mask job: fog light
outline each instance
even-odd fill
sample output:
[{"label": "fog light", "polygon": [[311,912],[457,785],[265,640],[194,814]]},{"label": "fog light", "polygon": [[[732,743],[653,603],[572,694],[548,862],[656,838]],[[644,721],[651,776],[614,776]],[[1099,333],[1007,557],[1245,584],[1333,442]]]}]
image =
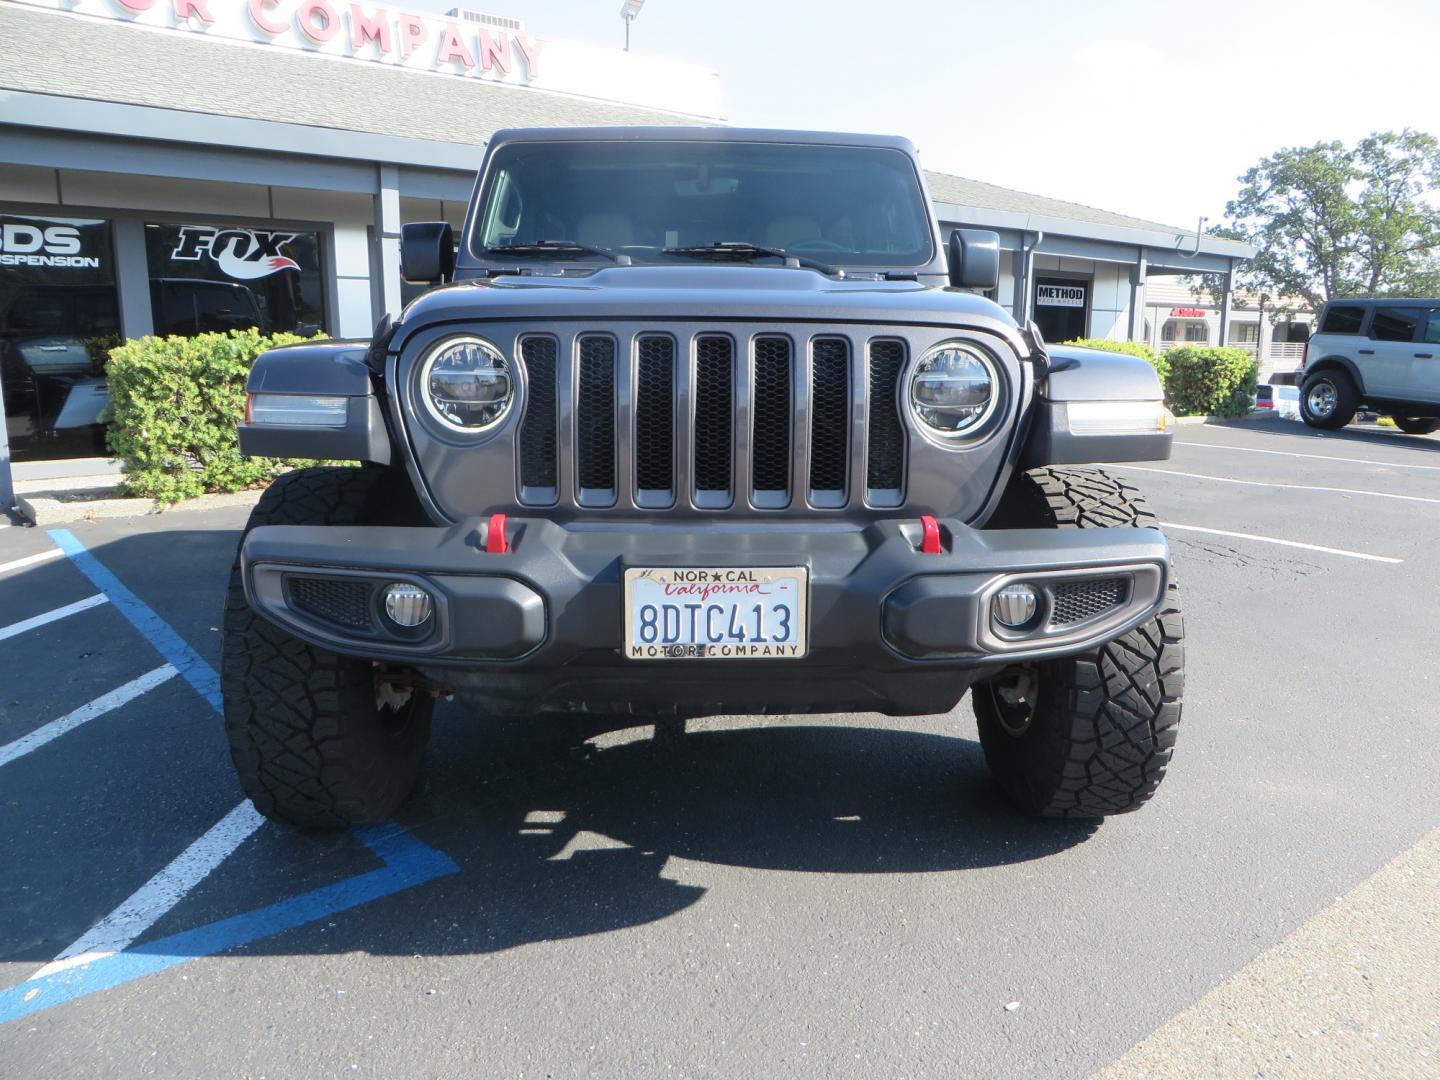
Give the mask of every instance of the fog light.
[{"label": "fog light", "polygon": [[993,601],[993,611],[996,621],[1009,628],[1016,629],[1023,627],[1032,621],[1038,609],[1039,598],[1037,589],[1032,585],[1021,583],[1007,585],[996,594]]},{"label": "fog light", "polygon": [[385,588],[384,593],[385,612],[392,621],[401,627],[412,628],[420,626],[430,617],[433,605],[432,597],[424,590],[412,584],[402,583],[393,583]]}]

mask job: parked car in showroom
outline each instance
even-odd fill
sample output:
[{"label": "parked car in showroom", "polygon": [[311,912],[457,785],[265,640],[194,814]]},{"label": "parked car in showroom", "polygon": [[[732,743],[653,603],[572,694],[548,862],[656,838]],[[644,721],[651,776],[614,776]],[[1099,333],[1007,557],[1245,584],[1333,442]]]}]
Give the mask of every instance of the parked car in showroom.
[{"label": "parked car in showroom", "polygon": [[401,244],[405,277],[435,286],[365,341],[313,342],[267,352],[254,365],[240,444],[247,454],[365,461],[361,468],[308,468],[279,477],[256,506],[239,547],[225,616],[222,678],[226,729],[241,785],[264,815],[307,827],[385,819],[417,783],[436,697],[454,694],[482,716],[588,711],[633,717],[864,711],[898,716],[947,712],[972,692],[984,754],[1001,790],[1025,813],[1089,818],[1136,809],[1153,795],[1171,759],[1183,699],[1183,630],[1167,542],[1133,486],[1085,463],[1168,458],[1171,442],[1159,380],[1143,358],[1045,344],[980,292],[997,286],[1000,248],[995,233],[961,230],[942,238],[912,145],[899,138],[725,129],[610,129],[502,131],[491,140],[458,246],[448,223],[406,225]]},{"label": "parked car in showroom", "polygon": [[1309,339],[1302,362],[1300,408],[1302,419],[1312,427],[1331,430],[1346,426],[1362,408],[1393,418],[1398,430],[1419,436],[1440,430],[1440,318],[1440,299],[1348,299],[1326,302],[1317,319],[1318,331]]}]

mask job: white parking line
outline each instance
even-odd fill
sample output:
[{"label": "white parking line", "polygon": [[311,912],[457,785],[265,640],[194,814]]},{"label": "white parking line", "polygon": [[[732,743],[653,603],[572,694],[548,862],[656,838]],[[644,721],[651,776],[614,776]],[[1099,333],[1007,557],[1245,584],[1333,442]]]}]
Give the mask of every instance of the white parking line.
[{"label": "white parking line", "polygon": [[1243,539],[1353,558],[1390,564],[1403,564],[1403,559],[1341,549],[1254,534],[1166,522],[1160,522],[1161,529],[1173,529]]},{"label": "white parking line", "polygon": [[0,747],[0,768],[83,724],[125,704],[176,675],[177,671],[173,666],[166,664],[109,692],[64,716],[48,723],[24,736]]},{"label": "white parking line", "polygon": [[1427,497],[1389,493],[1358,489],[1246,480],[1173,470],[1137,466],[1126,463],[1117,463],[1106,467],[1122,472],[1136,471],[1257,487],[1273,488],[1364,496],[1433,504],[1440,504],[1440,498]]},{"label": "white parking line", "polygon": [[109,598],[103,594],[97,594],[88,598],[42,614],[29,619],[0,628],[0,641],[4,640],[82,611],[107,603]]},{"label": "white parking line", "polygon": [[1334,455],[1313,454],[1239,446],[1228,444],[1182,441],[1176,440],[1173,445],[1182,446],[1255,453],[1290,457],[1342,462],[1396,468],[1429,471],[1440,471],[1440,465],[1425,465],[1391,462],[1368,459],[1357,459]]},{"label": "white parking line", "polygon": [[222,862],[263,823],[263,819],[248,800],[241,803],[87,932],[59,954],[55,960],[36,971],[31,979],[36,979],[121,952],[173,907]]},{"label": "white parking line", "polygon": [[0,564],[0,574],[2,574],[40,563],[63,557],[64,552],[56,548]]}]

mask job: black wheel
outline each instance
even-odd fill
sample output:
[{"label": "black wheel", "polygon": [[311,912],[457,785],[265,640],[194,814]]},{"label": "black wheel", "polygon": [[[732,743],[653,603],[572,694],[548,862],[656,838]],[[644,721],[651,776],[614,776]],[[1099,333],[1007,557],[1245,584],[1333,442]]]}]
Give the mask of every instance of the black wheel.
[{"label": "black wheel", "polygon": [[1307,425],[1326,430],[1340,429],[1350,423],[1360,405],[1359,393],[1350,377],[1343,372],[1335,370],[1328,370],[1308,376],[1305,380],[1300,393],[1300,410],[1302,418]]},{"label": "black wheel", "polygon": [[[1090,818],[1133,811],[1153,796],[1171,759],[1182,709],[1184,674],[1183,622],[1174,582],[1159,613],[1129,632],[1089,653],[1010,668],[971,691],[981,744],[992,775],[1005,795],[1024,812],[1045,817]],[[1132,486],[1099,470],[1043,468],[1015,474],[987,528],[1155,527],[1156,521]]]},{"label": "black wheel", "polygon": [[[428,739],[433,700],[424,689],[407,684],[403,672],[383,669],[370,662],[342,656],[303,642],[256,613],[246,603],[237,560],[231,574],[225,612],[221,677],[225,724],[231,755],[243,790],[260,812],[270,819],[304,827],[338,827],[386,820],[415,787]],[[259,499],[245,530],[261,525],[420,524],[419,508],[403,474],[368,468],[309,468],[281,475]]]},{"label": "black wheel", "polygon": [[1410,418],[1395,416],[1393,419],[1398,430],[1408,434],[1417,435],[1428,435],[1440,429],[1440,419],[1426,418]]}]

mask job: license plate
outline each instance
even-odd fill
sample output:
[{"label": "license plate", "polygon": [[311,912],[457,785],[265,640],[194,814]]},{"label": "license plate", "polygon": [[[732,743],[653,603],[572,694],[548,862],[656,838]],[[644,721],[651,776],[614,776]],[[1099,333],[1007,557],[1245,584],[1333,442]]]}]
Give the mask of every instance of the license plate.
[{"label": "license plate", "polygon": [[630,659],[797,659],[806,655],[807,646],[808,571],[805,567],[761,568],[627,568],[624,579],[624,652]]}]

